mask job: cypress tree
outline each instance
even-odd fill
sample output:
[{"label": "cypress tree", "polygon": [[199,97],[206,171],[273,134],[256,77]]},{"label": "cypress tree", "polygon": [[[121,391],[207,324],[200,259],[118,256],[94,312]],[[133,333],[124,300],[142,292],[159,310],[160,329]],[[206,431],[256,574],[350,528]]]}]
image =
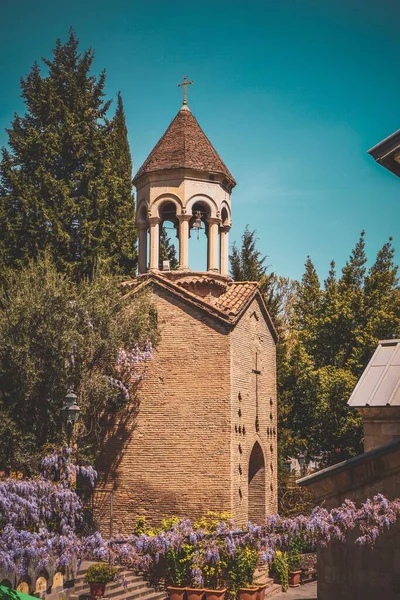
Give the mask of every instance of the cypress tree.
[{"label": "cypress tree", "polygon": [[47,71],[44,75],[36,62],[27,77],[21,80],[22,95],[27,110],[23,116],[16,115],[8,131],[9,149],[3,148],[0,166],[0,214],[2,222],[2,259],[5,264],[13,267],[26,265],[30,258],[42,255],[45,250],[52,256],[58,269],[79,278],[92,275],[99,261],[109,262],[118,272],[131,273],[135,260],[134,249],[133,216],[129,156],[121,100],[114,118],[111,122],[106,117],[111,103],[104,100],[105,74],[103,70],[98,77],[91,74],[94,53],[91,48],[80,54],[78,50],[79,40],[71,30],[65,45],[58,39],[51,60],[43,59]]},{"label": "cypress tree", "polygon": [[265,260],[266,260],[256,248],[257,240],[255,236],[255,231],[250,231],[247,225],[241,238],[242,242],[240,250],[235,242],[233,245],[230,257],[231,276],[236,281],[259,281],[265,275],[266,271]]},{"label": "cypress tree", "polygon": [[132,192],[132,162],[122,96],[120,91],[117,96],[117,105],[115,115],[111,122],[112,156],[112,162],[113,174],[109,181],[111,192],[109,199],[108,214],[105,224],[104,243],[111,270],[115,273],[130,274],[134,272],[137,260],[137,252],[136,248],[137,236],[135,225],[135,213],[134,200]]}]

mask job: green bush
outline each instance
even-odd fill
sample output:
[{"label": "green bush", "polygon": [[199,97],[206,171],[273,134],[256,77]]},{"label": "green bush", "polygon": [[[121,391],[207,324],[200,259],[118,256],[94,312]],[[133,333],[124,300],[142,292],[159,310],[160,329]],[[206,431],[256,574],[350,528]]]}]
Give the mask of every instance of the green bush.
[{"label": "green bush", "polygon": [[228,573],[229,589],[233,591],[236,595],[240,588],[245,588],[253,585],[254,572],[257,566],[258,558],[258,552],[253,548],[246,546],[236,550],[235,556],[231,558],[228,564]]},{"label": "green bush", "polygon": [[85,576],[85,582],[89,584],[106,584],[116,580],[118,572],[118,568],[112,567],[106,563],[96,563],[89,567]]},{"label": "green bush", "polygon": [[274,559],[271,565],[271,572],[280,585],[281,585],[284,592],[288,589],[289,583],[289,568],[288,561],[286,553],[281,552],[277,551]]}]

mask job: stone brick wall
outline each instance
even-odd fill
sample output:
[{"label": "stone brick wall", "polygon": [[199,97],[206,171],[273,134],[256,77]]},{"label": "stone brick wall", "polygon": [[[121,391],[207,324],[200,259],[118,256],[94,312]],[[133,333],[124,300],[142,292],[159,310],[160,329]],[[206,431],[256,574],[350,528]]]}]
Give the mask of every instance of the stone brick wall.
[{"label": "stone brick wall", "polygon": [[[277,403],[276,380],[276,350],[275,343],[262,313],[258,298],[254,299],[231,334],[232,430],[232,511],[239,524],[245,524],[249,516],[249,499],[248,488],[250,456],[255,443],[259,443],[263,451],[265,464],[264,473],[265,481],[259,474],[258,485],[264,487],[266,514],[277,512]],[[258,377],[258,415],[259,431],[256,431],[256,377]],[[257,369],[262,373],[257,376],[252,372],[256,367],[256,354],[257,356]]]},{"label": "stone brick wall", "polygon": [[[136,517],[145,516],[150,523],[157,524],[166,516],[176,515],[195,519],[209,510],[230,512],[241,525],[248,520],[248,484],[250,455],[255,443],[260,443],[264,458],[264,470],[258,473],[253,486],[253,503],[258,502],[257,487],[264,490],[263,504],[267,512],[277,511],[276,384],[275,344],[264,318],[258,300],[254,300],[234,329],[185,302],[172,293],[155,286],[153,295],[157,307],[161,341],[150,362],[139,392],[140,403],[137,413],[124,415],[117,423],[110,423],[110,431],[105,444],[105,451],[97,466],[102,473],[100,486],[114,484],[113,505],[113,532],[131,533]],[[256,411],[256,375],[251,371],[255,368],[256,352],[258,365],[259,431],[255,429]]]},{"label": "stone brick wall", "polygon": [[[379,598],[386,600],[395,600],[400,598],[400,522],[378,537],[374,548],[354,545],[354,541],[358,536],[355,531],[347,534],[345,543],[336,542],[318,550],[318,599],[323,600],[375,600]],[[400,442],[395,442],[390,446],[380,448],[339,465],[319,474],[315,474],[308,486],[313,493],[318,503],[323,505],[328,509],[341,505],[346,498],[353,500],[358,506],[367,499],[382,492],[388,499],[400,497]]]},{"label": "stone brick wall", "polygon": [[[113,500],[113,531],[131,531],[136,516],[146,516],[150,522],[157,523],[166,516],[175,515],[196,518],[208,510],[230,510],[230,393],[229,338],[227,327],[164,291],[155,288],[154,298],[158,309],[158,322],[161,333],[161,341],[149,366],[139,393],[140,404],[137,415],[132,415],[124,425],[124,435],[114,435],[114,444],[109,449],[111,455],[120,455],[117,464],[109,464],[108,484],[114,479],[115,489]],[[118,443],[125,437],[123,445],[118,449]]]},{"label": "stone brick wall", "polygon": [[364,408],[360,408],[359,411],[363,419],[364,435],[364,451],[366,452],[396,440],[400,439],[400,406],[387,406],[371,407],[369,406]]}]

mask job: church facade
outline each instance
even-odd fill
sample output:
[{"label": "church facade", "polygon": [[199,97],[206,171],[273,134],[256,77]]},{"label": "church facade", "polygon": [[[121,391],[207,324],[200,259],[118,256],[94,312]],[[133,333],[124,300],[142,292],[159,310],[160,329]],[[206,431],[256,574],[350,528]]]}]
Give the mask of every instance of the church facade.
[{"label": "church facade", "polygon": [[[137,221],[139,232],[139,277],[130,285],[132,294],[149,289],[156,306],[161,339],[140,386],[138,410],[125,422],[123,442],[114,435],[115,445],[108,446],[108,452],[117,456],[117,460],[105,461],[102,468],[103,482],[113,486],[113,532],[131,533],[136,517],[145,516],[150,523],[158,524],[165,517],[174,515],[196,519],[210,510],[229,512],[238,524],[263,521],[266,515],[277,511],[277,443],[276,332],[256,282],[234,282],[228,275],[228,238],[232,220],[231,194],[235,181],[184,101],[182,107],[133,180],[137,190]],[[160,229],[165,221],[173,222],[179,242],[179,267],[174,271],[160,261]],[[207,234],[207,272],[197,272],[189,270],[189,236],[201,227]]]}]

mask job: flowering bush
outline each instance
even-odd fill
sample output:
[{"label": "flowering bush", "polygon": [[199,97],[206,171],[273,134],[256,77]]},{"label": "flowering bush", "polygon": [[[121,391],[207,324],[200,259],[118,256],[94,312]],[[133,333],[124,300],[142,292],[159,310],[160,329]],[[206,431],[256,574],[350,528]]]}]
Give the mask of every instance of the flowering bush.
[{"label": "flowering bush", "polygon": [[76,483],[76,477],[80,474],[88,480],[93,488],[97,477],[97,471],[91,466],[76,465],[72,460],[73,449],[69,447],[63,447],[61,448],[50,448],[49,453],[44,456],[41,461],[41,470],[43,478],[56,482],[60,481],[63,485],[67,487]]},{"label": "flowering bush", "polygon": [[308,517],[302,516],[284,520],[277,515],[268,517],[264,525],[247,524],[246,529],[239,529],[228,519],[220,521],[212,517],[192,525],[191,521],[173,519],[164,524],[166,528],[148,532],[142,523],[143,532],[130,536],[118,535],[109,540],[104,539],[99,532],[87,537],[78,537],[76,527],[82,517],[82,505],[74,490],[64,485],[40,478],[30,481],[8,479],[0,483],[0,569],[21,575],[26,574],[29,564],[44,568],[55,562],[57,566],[71,565],[74,558],[102,561],[116,565],[122,565],[141,573],[153,582],[163,579],[179,585],[186,585],[218,587],[227,586],[233,591],[244,584],[251,584],[257,557],[269,563],[293,547],[293,540],[300,539],[307,544],[325,546],[332,540],[346,541],[347,531],[359,531],[355,544],[373,546],[379,535],[395,523],[400,513],[400,500],[389,501],[380,494],[368,500],[358,508],[349,500],[331,511],[318,507]]}]

